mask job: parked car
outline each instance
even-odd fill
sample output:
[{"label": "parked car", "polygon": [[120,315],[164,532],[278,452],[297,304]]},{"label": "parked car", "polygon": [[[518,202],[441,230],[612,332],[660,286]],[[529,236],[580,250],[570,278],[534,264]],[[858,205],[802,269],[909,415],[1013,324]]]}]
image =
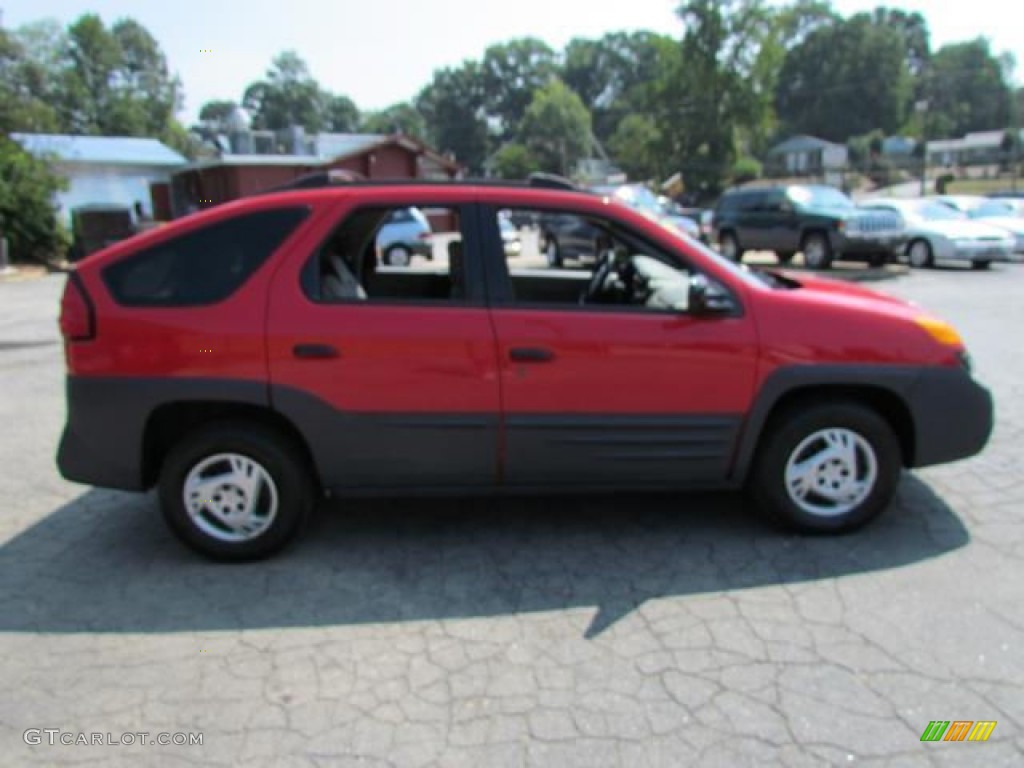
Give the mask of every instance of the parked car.
[{"label": "parked car", "polygon": [[937,262],[967,262],[975,269],[986,269],[993,261],[1009,261],[1015,244],[1014,238],[1003,230],[969,218],[945,205],[925,199],[873,199],[862,203],[861,207],[870,210],[883,210],[899,214],[906,227],[907,243],[903,254],[914,268],[932,267]]},{"label": "parked car", "polygon": [[806,266],[813,269],[829,269],[835,259],[849,259],[867,261],[874,266],[882,265],[893,258],[904,246],[906,238],[899,216],[890,212],[860,210],[850,198],[837,189],[819,185],[736,187],[724,193],[715,208],[713,226],[721,254],[730,260],[741,261],[744,253],[751,250],[774,251],[782,264],[789,263],[797,252],[802,252]]},{"label": "parked car", "polygon": [[569,260],[583,265],[592,264],[597,260],[599,252],[598,239],[600,232],[583,218],[573,214],[550,212],[545,212],[538,217],[539,237],[539,245],[550,267],[564,267]]},{"label": "parked car", "polygon": [[1018,257],[1024,257],[1024,199],[988,199],[971,210],[971,218],[988,225],[1000,228],[1014,237],[1013,253]]},{"label": "parked car", "polygon": [[[512,186],[365,184],[251,196],[190,216],[87,257],[70,272],[61,301],[60,323],[67,369],[67,420],[56,457],[60,473],[73,482],[139,491],[156,486],[164,517],[181,540],[210,557],[234,560],[267,556],[292,540],[320,496],[683,490],[693,488],[745,488],[765,514],[796,530],[831,533],[855,529],[879,515],[891,501],[904,467],[923,467],[971,456],[984,449],[993,425],[992,396],[972,376],[966,348],[954,328],[917,306],[843,282],[749,270],[617,202],[565,189]],[[561,210],[587,219],[612,242],[593,271],[517,269],[503,253],[498,210]],[[391,209],[412,205],[450,210],[461,240],[452,242],[445,274],[414,270],[374,275],[376,230]]]},{"label": "parked car", "polygon": [[410,265],[414,256],[420,256],[429,260],[433,258],[432,229],[428,220],[421,210],[414,208],[402,208],[394,211],[381,227],[377,236],[377,248],[385,265],[404,267]]}]

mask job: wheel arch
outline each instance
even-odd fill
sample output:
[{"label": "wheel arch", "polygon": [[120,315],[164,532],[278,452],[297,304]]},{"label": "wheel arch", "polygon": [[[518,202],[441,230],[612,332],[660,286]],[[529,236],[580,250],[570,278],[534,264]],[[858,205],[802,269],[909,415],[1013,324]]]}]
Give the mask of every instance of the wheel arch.
[{"label": "wheel arch", "polygon": [[248,403],[202,400],[187,400],[164,403],[154,409],[147,420],[143,432],[143,453],[142,476],[144,488],[150,488],[155,485],[166,457],[175,444],[198,428],[216,421],[221,422],[229,421],[257,424],[278,434],[296,449],[309,469],[318,489],[322,488],[321,478],[308,443],[292,422],[280,413],[266,406]]},{"label": "wheel arch", "polygon": [[824,402],[853,402],[869,407],[885,419],[892,429],[900,445],[903,467],[914,466],[917,450],[914,417],[905,397],[918,378],[915,371],[900,369],[874,374],[868,366],[848,371],[830,370],[804,373],[801,368],[779,370],[766,381],[743,427],[731,475],[734,481],[744,483],[757,452],[770,431],[793,410]]}]

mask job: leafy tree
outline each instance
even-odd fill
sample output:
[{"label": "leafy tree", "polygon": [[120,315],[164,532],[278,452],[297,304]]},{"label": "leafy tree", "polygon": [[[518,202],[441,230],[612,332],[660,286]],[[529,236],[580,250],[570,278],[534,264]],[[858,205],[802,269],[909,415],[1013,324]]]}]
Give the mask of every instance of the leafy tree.
[{"label": "leafy tree", "polygon": [[62,230],[57,222],[54,194],[66,188],[67,182],[52,173],[48,163],[29,154],[13,141],[5,137],[0,137],[0,230],[9,242],[13,260],[37,259],[55,255],[65,244]]},{"label": "leafy tree", "polygon": [[677,11],[687,28],[681,46],[665,55],[662,67],[663,75],[655,86],[658,122],[662,137],[661,149],[673,170],[682,170],[688,189],[714,191],[727,176],[736,154],[736,136],[741,127],[761,124],[771,117],[771,98],[758,83],[764,76],[760,60],[766,42],[775,32],[772,9],[762,0],[691,0],[680,5]]},{"label": "leafy tree", "polygon": [[325,126],[324,111],[326,94],[311,74],[306,63],[297,52],[289,50],[276,55],[263,80],[250,84],[245,90],[242,102],[252,117],[253,128],[265,130],[280,130],[300,125],[310,132],[319,132]]},{"label": "leafy tree", "polygon": [[745,156],[737,159],[732,169],[731,175],[733,184],[743,184],[760,178],[763,170],[762,165],[757,159],[749,156]]},{"label": "leafy tree", "polygon": [[648,179],[662,176],[664,171],[661,154],[658,150],[661,135],[653,118],[647,115],[631,114],[623,118],[608,143],[608,148],[620,168],[631,178]]},{"label": "leafy tree", "polygon": [[519,180],[525,179],[530,173],[536,171],[539,165],[537,160],[527,147],[518,143],[506,143],[492,156],[493,170],[497,177],[502,179]]},{"label": "leafy tree", "polygon": [[426,134],[426,127],[423,117],[415,107],[408,103],[403,102],[367,116],[362,123],[362,131],[369,133],[376,133],[389,134],[400,133],[417,138],[423,138]]},{"label": "leafy tree", "polygon": [[238,107],[237,103],[232,100],[216,100],[205,103],[200,109],[199,114],[199,120],[216,124],[226,126],[232,115]]},{"label": "leafy tree", "polygon": [[609,140],[627,115],[650,112],[651,85],[659,76],[663,49],[674,45],[672,38],[647,31],[632,32],[614,32],[596,40],[578,38],[570,41],[565,50],[562,76],[567,85],[578,94],[592,112],[595,136],[602,142]]},{"label": "leafy tree", "polygon": [[324,118],[325,122],[324,129],[330,132],[347,133],[358,131],[361,119],[359,110],[355,104],[349,97],[342,95],[332,95],[327,98]]},{"label": "leafy tree", "polygon": [[522,38],[491,46],[485,52],[479,71],[484,99],[484,106],[488,116],[495,120],[500,138],[507,139],[512,138],[532,101],[535,91],[543,87],[557,74],[558,68],[555,52],[546,44],[536,38]]},{"label": "leafy tree", "polygon": [[576,164],[589,150],[591,139],[591,116],[581,99],[559,79],[554,79],[536,92],[525,114],[520,127],[520,134],[524,143],[537,159],[541,170],[569,176]]},{"label": "leafy tree", "polygon": [[87,134],[104,134],[108,119],[115,115],[118,120],[125,120],[124,110],[115,108],[113,88],[115,73],[121,61],[121,51],[117,40],[106,28],[99,16],[86,13],[68,28],[67,68],[63,74],[62,94],[67,110],[65,117],[66,129],[72,133]]},{"label": "leafy tree", "polygon": [[[105,132],[115,135],[159,135],[175,118],[175,114],[184,106],[180,80],[171,74],[165,56],[155,38],[139,23],[131,19],[121,19],[112,26],[111,32],[119,51],[119,61],[115,70],[113,92],[111,97],[113,114],[106,116]],[[123,122],[118,123],[118,112],[126,112]]]},{"label": "leafy tree", "polygon": [[51,74],[57,70],[52,64],[61,41],[62,31],[57,23],[39,23],[23,27],[12,34],[0,26],[0,131],[51,132],[58,130],[60,125],[59,115],[55,105],[60,103]]},{"label": "leafy tree", "polygon": [[452,152],[460,163],[466,166],[471,173],[481,173],[487,155],[488,147],[488,127],[484,105],[484,89],[480,65],[476,62],[469,61],[456,68],[448,68],[436,71],[431,82],[420,92],[415,101],[415,106],[424,117],[430,143],[443,152]]},{"label": "leafy tree", "polygon": [[1006,79],[1002,63],[993,55],[986,39],[981,38],[971,41],[947,45],[935,52],[924,76],[923,96],[927,103],[927,137],[958,136],[968,132],[1005,128],[1009,122],[1012,91]]},{"label": "leafy tree", "polygon": [[869,14],[857,14],[849,19],[816,29],[787,56],[779,77],[776,102],[779,115],[790,132],[810,134],[834,141],[843,141],[849,136],[879,128],[886,133],[896,132],[902,124],[908,107],[911,83],[906,57],[904,33],[897,28],[880,24]]}]

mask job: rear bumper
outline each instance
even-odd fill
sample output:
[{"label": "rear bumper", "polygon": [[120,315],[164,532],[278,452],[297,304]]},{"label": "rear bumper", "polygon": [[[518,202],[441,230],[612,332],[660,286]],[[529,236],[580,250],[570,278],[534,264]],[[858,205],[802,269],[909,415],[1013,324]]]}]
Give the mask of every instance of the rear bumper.
[{"label": "rear bumper", "polygon": [[967,458],[980,453],[989,440],[994,424],[994,404],[990,392],[974,380],[966,371],[950,368],[929,368],[922,371],[906,400],[915,426],[915,448],[912,466],[923,467]]},{"label": "rear bumper", "polygon": [[134,491],[145,490],[154,478],[147,476],[146,433],[151,421],[162,407],[190,403],[229,403],[269,407],[269,394],[265,382],[239,380],[68,376],[66,380],[67,420],[57,451],[56,462],[61,475],[67,480],[88,485]]}]

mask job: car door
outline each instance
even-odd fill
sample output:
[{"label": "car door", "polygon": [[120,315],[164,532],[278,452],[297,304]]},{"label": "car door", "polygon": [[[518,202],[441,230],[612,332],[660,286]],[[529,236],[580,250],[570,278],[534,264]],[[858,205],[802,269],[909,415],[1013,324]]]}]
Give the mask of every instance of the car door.
[{"label": "car door", "polygon": [[776,188],[765,192],[759,207],[759,214],[764,225],[763,249],[778,252],[796,252],[799,248],[800,233],[796,223],[796,215],[792,204],[787,198],[784,189]]},{"label": "car door", "polygon": [[770,220],[763,206],[766,193],[761,190],[752,190],[744,193],[740,199],[737,214],[738,225],[737,229],[740,242],[745,250],[759,250],[768,248]]},{"label": "car door", "polygon": [[[498,244],[496,210],[507,203],[492,193],[493,208],[483,207],[481,222],[490,234],[485,240],[488,273],[498,276],[492,289],[492,315],[497,337],[503,418],[503,483],[510,487],[681,487],[719,484],[727,475],[741,420],[752,402],[758,343],[752,317],[742,311],[721,317],[698,317],[675,311],[652,311],[630,307],[580,305],[575,296],[560,303],[523,300],[522,281],[532,273],[503,258]],[[660,228],[633,213],[629,216],[636,240],[656,239]],[[592,219],[602,225],[610,223],[591,213]]]},{"label": "car door", "polygon": [[[272,403],[305,437],[324,485],[335,490],[490,487],[496,482],[499,402],[495,341],[480,281],[478,231],[472,202],[456,189],[431,191],[431,199],[397,199],[395,190],[366,188],[338,204],[317,232],[276,276],[270,298],[267,332]],[[379,212],[413,205],[446,210],[450,231],[434,231],[436,260],[402,267],[380,266],[373,259]],[[350,273],[339,278],[339,269]]]}]

